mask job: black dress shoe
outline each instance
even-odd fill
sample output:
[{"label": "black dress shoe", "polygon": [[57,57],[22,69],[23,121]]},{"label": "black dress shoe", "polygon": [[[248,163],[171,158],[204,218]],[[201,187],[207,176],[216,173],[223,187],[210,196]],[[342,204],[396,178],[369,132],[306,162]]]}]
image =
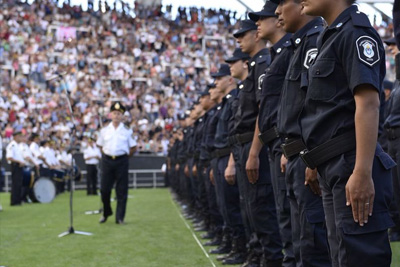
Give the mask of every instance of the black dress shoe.
[{"label": "black dress shoe", "polygon": [[211,254],[225,254],[230,252],[231,250],[231,246],[222,246],[221,248],[221,246],[214,249],[212,249],[208,252]]},{"label": "black dress shoe", "polygon": [[206,233],[202,235],[201,236],[202,239],[213,239],[215,237],[215,233],[209,232]]},{"label": "black dress shoe", "polygon": [[101,223],[101,224],[106,222],[108,217],[106,216],[104,216],[100,218],[99,223]]},{"label": "black dress shoe", "polygon": [[228,255],[229,256],[222,260],[222,264],[225,265],[235,265],[244,263],[246,259],[246,257],[244,253],[236,253]]},{"label": "black dress shoe", "polygon": [[205,246],[216,246],[220,245],[222,241],[221,238],[216,237],[213,239],[208,241],[203,244]]},{"label": "black dress shoe", "polygon": [[126,223],[122,220],[118,220],[117,219],[116,224],[124,225]]}]

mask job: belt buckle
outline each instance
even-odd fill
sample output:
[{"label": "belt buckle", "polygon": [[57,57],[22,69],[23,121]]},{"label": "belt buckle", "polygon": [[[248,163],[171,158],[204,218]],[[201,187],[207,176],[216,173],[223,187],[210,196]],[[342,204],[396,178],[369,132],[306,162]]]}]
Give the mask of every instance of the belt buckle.
[{"label": "belt buckle", "polygon": [[116,156],[115,157],[114,155],[110,157],[114,160],[116,159]]},{"label": "belt buckle", "polygon": [[317,168],[316,167],[312,160],[308,157],[308,155],[309,151],[307,149],[303,149],[305,150],[302,150],[299,154],[300,157],[308,168],[313,169]]},{"label": "belt buckle", "polygon": [[274,128],[274,130],[277,138],[281,137],[280,136],[278,129],[275,125]]}]

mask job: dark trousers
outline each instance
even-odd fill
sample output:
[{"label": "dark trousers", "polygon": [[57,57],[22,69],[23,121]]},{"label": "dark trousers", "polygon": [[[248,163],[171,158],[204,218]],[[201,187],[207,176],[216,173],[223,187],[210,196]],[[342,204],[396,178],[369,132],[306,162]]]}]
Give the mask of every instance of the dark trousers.
[{"label": "dark trousers", "polygon": [[396,138],[398,139],[388,141],[388,153],[398,165],[392,169],[392,176],[393,190],[394,194],[393,195],[393,200],[390,209],[392,218],[395,224],[395,227],[391,229],[396,232],[400,233],[400,138]]},{"label": "dark trousers", "polygon": [[97,182],[98,176],[97,165],[89,164],[86,165],[87,169],[87,177],[86,175],[87,193],[89,195],[97,195]]},{"label": "dark trousers", "polygon": [[111,193],[114,183],[116,183],[116,194],[117,202],[116,217],[116,221],[121,220],[123,221],[125,216],[126,207],[128,191],[128,179],[129,157],[127,156],[118,157],[118,158],[114,160],[106,156],[102,156],[102,168],[101,191],[101,196],[103,204],[103,212],[104,216],[108,216],[112,215],[112,211],[110,201]]},{"label": "dark trousers", "polygon": [[346,200],[345,187],[349,178],[353,171],[355,162],[355,150],[337,157],[318,167],[320,185],[322,190],[323,201],[326,219],[327,229],[331,256],[332,266],[349,267],[357,267],[372,266],[389,267],[391,263],[391,258],[392,254],[389,242],[387,229],[393,225],[388,211],[390,202],[392,198],[392,180],[390,170],[395,165],[390,156],[383,152],[382,148],[378,145],[376,150],[373,164],[372,177],[375,189],[375,196],[373,206],[373,213],[366,224],[362,227],[355,223],[352,214],[352,210],[350,206],[346,206]]},{"label": "dark trousers", "polygon": [[301,263],[304,266],[331,266],[329,258],[327,235],[324,223],[324,211],[321,197],[313,193],[309,188],[304,185],[305,179],[305,173],[306,167],[300,157],[296,156],[288,161],[286,169],[286,179],[292,219],[291,221],[293,244],[296,261]]},{"label": "dark trousers", "polygon": [[204,178],[205,188],[207,196],[208,208],[208,212],[209,210],[211,224],[215,227],[215,230],[217,234],[222,234],[223,226],[223,218],[219,210],[215,191],[215,186],[211,183],[209,174],[211,170],[211,166],[207,166],[205,174],[203,178]]},{"label": "dark trousers", "polygon": [[268,150],[265,146],[261,151],[259,157],[260,164],[259,169],[259,179],[255,184],[251,184],[248,179],[245,166],[247,161],[251,145],[251,143],[247,143],[241,146],[239,163],[239,167],[236,172],[239,174],[238,177],[243,182],[244,188],[244,196],[252,234],[249,245],[253,252],[260,255],[264,254],[266,261],[275,261],[283,258],[282,249],[282,244],[279,232],[275,202],[271,180],[268,156]]},{"label": "dark trousers", "polygon": [[197,177],[193,178],[197,180],[195,182],[198,186],[194,189],[198,192],[196,193],[198,206],[200,207],[200,211],[199,212],[201,217],[205,220],[209,227],[211,223],[210,218],[210,214],[208,202],[206,189],[206,185],[205,181],[207,178],[204,171],[202,170],[206,167],[200,162],[196,162],[197,170]]},{"label": "dark trousers", "polygon": [[12,163],[11,166],[11,181],[12,179],[11,188],[11,205],[20,205],[21,203],[22,189],[23,173],[23,169],[16,163]]},{"label": "dark trousers", "polygon": [[223,206],[223,215],[225,212],[224,220],[227,228],[229,228],[232,232],[232,238],[237,239],[245,236],[245,232],[243,223],[242,218],[240,206],[240,197],[239,193],[238,184],[236,183],[233,185],[228,184],[225,179],[225,170],[228,164],[229,156],[218,158],[217,165],[217,170],[214,175],[216,182],[217,196],[220,196],[221,200],[220,201]]},{"label": "dark trousers", "polygon": [[280,162],[282,154],[280,153],[270,153],[271,178],[275,199],[279,229],[283,247],[284,259],[282,265],[285,267],[296,266],[296,262],[293,249],[291,221],[290,204],[287,194],[286,183],[285,178],[285,174],[281,172]]}]

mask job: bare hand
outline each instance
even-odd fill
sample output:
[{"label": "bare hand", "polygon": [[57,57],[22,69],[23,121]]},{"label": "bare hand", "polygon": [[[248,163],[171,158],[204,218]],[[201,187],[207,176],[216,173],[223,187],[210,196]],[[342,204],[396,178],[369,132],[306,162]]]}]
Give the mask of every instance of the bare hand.
[{"label": "bare hand", "polygon": [[259,157],[257,156],[252,156],[250,154],[246,163],[246,171],[248,178],[248,179],[251,184],[255,184],[257,181],[259,177]]},{"label": "bare hand", "polygon": [[285,154],[282,154],[281,159],[280,168],[281,166],[281,172],[284,173],[286,172],[286,168],[288,160],[287,159],[284,155]]},{"label": "bare hand", "polygon": [[211,169],[209,175],[209,177],[211,182],[215,187],[215,181],[214,176],[213,169]]},{"label": "bare hand", "polygon": [[175,167],[175,171],[179,171],[179,169],[180,165],[178,164],[176,164]]},{"label": "bare hand", "polygon": [[367,172],[353,171],[353,173],[350,177],[346,185],[346,205],[351,206],[354,220],[357,223],[361,226],[368,222],[368,216],[372,216],[373,207],[375,192],[374,185],[372,179],[371,173]]},{"label": "bare hand", "polygon": [[233,185],[235,184],[235,178],[236,172],[235,165],[228,165],[226,169],[224,174],[225,176],[225,180],[226,180],[228,184]]},{"label": "bare hand", "polygon": [[313,193],[318,195],[321,196],[321,191],[318,180],[317,173],[317,169],[315,169],[313,170],[307,167],[305,171],[305,183],[306,187],[308,184],[310,188]]},{"label": "bare hand", "polygon": [[197,177],[197,167],[195,164],[192,168],[192,172],[193,176]]},{"label": "bare hand", "polygon": [[186,164],[184,168],[184,173],[186,177],[190,177],[189,168],[190,167]]}]

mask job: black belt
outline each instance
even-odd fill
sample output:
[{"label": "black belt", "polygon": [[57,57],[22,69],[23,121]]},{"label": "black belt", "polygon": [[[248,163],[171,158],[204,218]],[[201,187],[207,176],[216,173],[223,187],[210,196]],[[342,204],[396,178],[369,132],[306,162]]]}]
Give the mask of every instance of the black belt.
[{"label": "black belt", "polygon": [[231,136],[229,136],[228,139],[228,144],[230,147],[234,146],[237,142],[236,137],[235,139],[235,135]]},{"label": "black belt", "polygon": [[303,139],[286,139],[284,144],[281,145],[282,150],[285,157],[288,159],[294,156],[299,154],[302,151],[306,149],[306,147],[302,140]]},{"label": "black belt", "polygon": [[224,157],[230,155],[231,151],[230,147],[226,147],[226,148],[219,149],[215,149],[211,154],[211,157],[214,158],[219,158]]},{"label": "black belt", "polygon": [[266,145],[278,138],[280,137],[278,130],[276,126],[275,126],[270,129],[264,132],[265,133],[260,133],[258,136],[259,139],[262,144],[262,145]]},{"label": "black belt", "polygon": [[200,154],[201,153],[197,152],[196,153],[195,152],[193,156],[195,160],[198,160],[200,156]]},{"label": "black belt", "polygon": [[333,158],[354,149],[356,147],[355,132],[350,132],[336,137],[331,139],[324,143],[309,151],[307,149],[303,150],[300,154],[301,159],[302,159],[308,168],[314,169],[320,165]]},{"label": "black belt", "polygon": [[112,156],[104,154],[104,155],[107,159],[116,160],[123,158],[127,156],[127,154],[125,154],[117,156]]},{"label": "black belt", "polygon": [[397,128],[386,128],[387,135],[389,140],[394,140],[400,137],[400,127],[395,127]]},{"label": "black belt", "polygon": [[235,137],[237,143],[241,145],[252,141],[254,137],[254,132],[246,132],[248,133],[240,134],[236,134]]}]

